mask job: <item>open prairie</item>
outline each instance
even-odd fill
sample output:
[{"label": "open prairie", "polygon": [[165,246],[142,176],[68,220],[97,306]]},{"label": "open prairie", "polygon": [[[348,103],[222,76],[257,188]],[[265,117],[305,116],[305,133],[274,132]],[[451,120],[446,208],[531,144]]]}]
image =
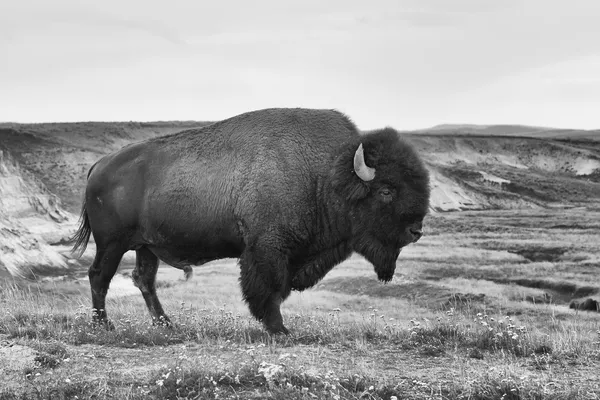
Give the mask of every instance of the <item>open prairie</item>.
[{"label": "open prairie", "polygon": [[250,315],[238,287],[239,270],[235,259],[221,260],[194,268],[194,276],[186,281],[181,271],[162,263],[158,275],[159,297],[175,324],[171,329],[153,326],[141,294],[132,282],[133,253],[127,253],[109,289],[107,311],[117,329],[108,332],[91,324],[91,304],[87,270],[95,253],[93,241],[79,260],[64,242],[74,231],[89,166],[102,156],[129,143],[207,123],[191,122],[140,123],[3,124],[0,130],[0,399],[200,399],[204,398],[347,399],[596,399],[600,397],[600,314],[597,309],[600,284],[600,143],[597,132],[530,132],[499,126],[456,132],[432,131],[407,134],[425,160],[432,177],[432,211],[425,221],[425,237],[401,252],[393,281],[382,285],[368,262],[356,255],[332,270],[314,289],[292,295],[281,308],[292,335],[270,337]]},{"label": "open prairie", "polygon": [[171,329],[152,326],[141,295],[128,278],[132,264],[124,262],[112,285],[107,308],[117,329],[109,332],[90,325],[88,284],[83,268],[64,276],[31,283],[6,279],[0,293],[0,356],[3,372],[0,399],[40,398],[121,399],[234,398],[323,399],[454,399],[591,399],[600,397],[600,313],[568,308],[572,300],[599,299],[600,233],[600,206],[527,210],[476,211],[434,214],[427,217],[425,238],[401,252],[394,281],[386,285],[378,282],[370,264],[357,256],[336,267],[316,288],[290,297],[282,309],[292,335],[269,337],[250,316],[239,292],[237,260],[223,260],[194,268],[194,277],[185,282],[180,271],[163,264],[159,270],[159,296],[176,325]]}]

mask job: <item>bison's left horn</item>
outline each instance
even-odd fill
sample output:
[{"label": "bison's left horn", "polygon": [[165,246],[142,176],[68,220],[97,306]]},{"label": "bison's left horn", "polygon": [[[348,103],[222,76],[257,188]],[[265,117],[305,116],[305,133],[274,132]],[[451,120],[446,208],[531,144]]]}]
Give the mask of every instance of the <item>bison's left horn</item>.
[{"label": "bison's left horn", "polygon": [[355,153],[354,160],[354,170],[358,177],[365,181],[370,181],[374,179],[375,175],[375,168],[368,167],[365,162],[364,155],[363,147],[361,143]]}]

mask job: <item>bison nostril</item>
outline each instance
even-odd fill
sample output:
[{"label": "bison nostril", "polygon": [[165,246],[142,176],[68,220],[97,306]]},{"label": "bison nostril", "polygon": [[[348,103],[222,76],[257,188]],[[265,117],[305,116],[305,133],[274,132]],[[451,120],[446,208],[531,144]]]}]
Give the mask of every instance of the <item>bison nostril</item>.
[{"label": "bison nostril", "polygon": [[417,240],[421,237],[423,236],[423,231],[419,229],[410,229],[411,234],[416,237],[414,238]]}]

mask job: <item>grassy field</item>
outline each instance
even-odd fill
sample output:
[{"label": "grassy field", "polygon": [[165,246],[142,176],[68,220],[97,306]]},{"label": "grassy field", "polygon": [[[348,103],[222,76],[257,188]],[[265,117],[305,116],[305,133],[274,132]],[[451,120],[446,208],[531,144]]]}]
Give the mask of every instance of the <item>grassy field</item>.
[{"label": "grassy field", "polygon": [[90,325],[90,295],[84,270],[79,276],[37,283],[3,282],[0,291],[0,399],[42,398],[97,399],[248,399],[599,399],[600,395],[600,313],[569,309],[571,300],[600,299],[600,208],[591,206],[585,208],[515,211],[465,212],[428,216],[425,238],[401,252],[394,280],[385,286],[377,281],[371,265],[357,255],[333,270],[316,288],[300,294],[294,293],[282,307],[291,336],[269,337],[249,315],[237,285],[239,273],[235,260],[223,260],[195,269],[195,277],[185,282],[180,271],[164,265],[159,269],[159,296],[175,324],[172,329],[153,326],[141,296],[129,281],[130,265],[122,265],[109,294],[107,309],[117,329],[109,332]]}]

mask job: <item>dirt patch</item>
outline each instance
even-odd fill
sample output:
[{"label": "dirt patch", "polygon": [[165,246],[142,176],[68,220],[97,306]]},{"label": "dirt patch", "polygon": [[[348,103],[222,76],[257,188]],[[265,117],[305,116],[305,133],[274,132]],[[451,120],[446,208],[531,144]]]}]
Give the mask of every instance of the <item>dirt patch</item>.
[{"label": "dirt patch", "polygon": [[560,303],[567,303],[576,298],[586,297],[595,294],[599,292],[599,288],[592,286],[580,286],[573,283],[561,281],[551,281],[539,279],[519,278],[512,278],[510,279],[498,279],[492,280],[496,283],[505,284],[514,284],[525,287],[539,289],[543,289],[547,291],[542,297],[537,296],[528,301],[541,302],[547,302],[546,300],[559,304]]},{"label": "dirt patch", "polygon": [[551,202],[557,200],[554,197],[542,192],[536,190],[530,187],[519,184],[517,183],[511,182],[502,186],[503,188],[510,192],[518,195],[527,197],[532,198],[538,200]]},{"label": "dirt patch", "polygon": [[531,247],[515,250],[506,250],[512,253],[520,255],[526,259],[533,262],[555,262],[560,261],[561,257],[568,251],[568,249],[557,247]]},{"label": "dirt patch", "polygon": [[8,375],[12,373],[21,373],[27,369],[35,367],[36,363],[37,352],[30,347],[17,344],[13,341],[3,338],[5,339],[0,338],[0,360],[2,361],[0,364],[0,372],[4,375]]},{"label": "dirt patch", "polygon": [[549,304],[553,303],[554,299],[552,295],[548,293],[545,292],[540,295],[526,295],[525,300],[535,304]]},{"label": "dirt patch", "polygon": [[591,224],[587,225],[580,223],[572,223],[570,224],[559,224],[553,225],[548,227],[548,229],[563,229],[584,230],[600,230],[600,225],[598,224]]},{"label": "dirt patch", "polygon": [[574,297],[583,297],[592,295],[598,292],[598,288],[591,286],[581,286],[568,282],[559,282],[525,278],[523,279],[515,279],[509,280],[510,283],[514,283],[522,286],[540,289],[549,289],[564,295],[568,295]]},{"label": "dirt patch", "polygon": [[492,281],[501,280],[507,275],[501,268],[489,269],[482,269],[471,267],[463,267],[454,266],[450,267],[433,267],[424,269],[422,277],[426,280],[431,281],[439,281],[443,279],[454,278],[460,278],[476,280],[485,280]]},{"label": "dirt patch", "polygon": [[449,308],[460,309],[468,307],[472,309],[475,302],[480,304],[485,303],[485,294],[481,293],[477,294],[471,293],[453,293],[443,305],[443,309],[451,309]]},{"label": "dirt patch", "polygon": [[436,305],[443,304],[453,292],[449,289],[443,288],[423,281],[413,282],[399,282],[393,281],[385,285],[377,280],[360,277],[339,277],[341,278],[330,279],[319,284],[317,288],[322,290],[326,290],[354,295],[364,295],[374,297],[385,297],[401,298],[416,301],[422,305]]},{"label": "dirt patch", "polygon": [[474,245],[485,250],[506,251],[510,253],[519,255],[531,262],[555,262],[562,261],[563,255],[573,249],[565,247],[533,245],[530,244],[524,245],[515,243],[513,244],[507,243],[503,241],[485,241]]}]

